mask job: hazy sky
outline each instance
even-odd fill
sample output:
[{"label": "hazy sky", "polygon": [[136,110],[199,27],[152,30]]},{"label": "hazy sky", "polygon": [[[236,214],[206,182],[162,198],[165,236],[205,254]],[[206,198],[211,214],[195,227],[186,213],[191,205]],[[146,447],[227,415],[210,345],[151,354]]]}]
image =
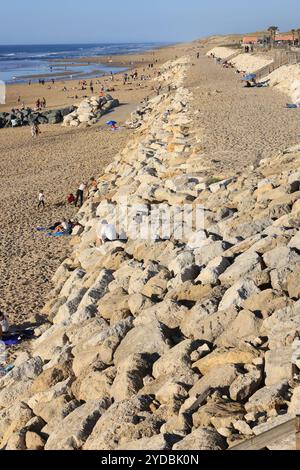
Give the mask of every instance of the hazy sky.
[{"label": "hazy sky", "polygon": [[239,0],[53,0],[11,0],[0,3],[0,44],[29,44],[99,42],[172,41],[186,41],[217,33],[246,32],[264,29],[271,25],[277,25],[282,30],[300,27],[300,0],[252,0],[248,2]]}]

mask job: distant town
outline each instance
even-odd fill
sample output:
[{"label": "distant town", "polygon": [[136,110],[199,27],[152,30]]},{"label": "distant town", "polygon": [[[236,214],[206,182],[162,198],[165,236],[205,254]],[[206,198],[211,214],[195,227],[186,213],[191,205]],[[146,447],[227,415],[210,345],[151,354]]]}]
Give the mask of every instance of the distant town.
[{"label": "distant town", "polygon": [[300,28],[292,30],[288,32],[281,32],[277,26],[271,26],[264,32],[255,33],[244,36],[242,40],[242,44],[246,46],[256,45],[269,46],[271,47],[274,46],[300,47]]}]

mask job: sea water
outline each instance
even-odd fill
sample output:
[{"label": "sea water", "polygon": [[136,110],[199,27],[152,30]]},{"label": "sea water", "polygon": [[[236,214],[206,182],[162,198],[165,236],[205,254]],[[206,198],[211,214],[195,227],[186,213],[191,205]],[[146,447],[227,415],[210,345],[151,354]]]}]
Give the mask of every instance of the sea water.
[{"label": "sea water", "polygon": [[[87,63],[81,64],[77,62],[71,62],[75,59],[87,57],[112,56],[116,55],[131,54],[151,50],[166,45],[162,43],[128,43],[112,44],[66,44],[44,45],[0,45],[0,80],[9,83],[24,83],[30,80],[36,81],[40,78],[44,78],[47,81],[60,78],[68,79],[81,78],[92,76],[100,76],[111,72],[115,73],[126,69],[122,68],[111,67],[107,62],[103,64]],[[57,63],[55,59],[61,60]]]}]

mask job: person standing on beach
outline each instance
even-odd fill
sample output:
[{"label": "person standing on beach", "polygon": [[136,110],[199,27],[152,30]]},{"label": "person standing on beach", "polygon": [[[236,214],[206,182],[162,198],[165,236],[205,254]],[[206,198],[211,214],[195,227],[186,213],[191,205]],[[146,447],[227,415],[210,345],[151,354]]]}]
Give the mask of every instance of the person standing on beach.
[{"label": "person standing on beach", "polygon": [[0,312],[0,341],[1,339],[3,334],[8,333],[10,328],[8,319],[6,315],[1,311]]},{"label": "person standing on beach", "polygon": [[38,205],[38,209],[40,209],[40,207],[45,208],[45,195],[43,190],[41,190],[39,194],[38,200],[39,199]]},{"label": "person standing on beach", "polygon": [[31,127],[31,134],[33,138],[36,138],[40,132],[39,129],[38,125],[37,123],[33,123]]},{"label": "person standing on beach", "polygon": [[86,188],[86,184],[83,182],[82,182],[77,191],[76,196],[75,202],[75,206],[76,208],[79,201],[79,207],[82,207],[84,200],[84,192]]}]

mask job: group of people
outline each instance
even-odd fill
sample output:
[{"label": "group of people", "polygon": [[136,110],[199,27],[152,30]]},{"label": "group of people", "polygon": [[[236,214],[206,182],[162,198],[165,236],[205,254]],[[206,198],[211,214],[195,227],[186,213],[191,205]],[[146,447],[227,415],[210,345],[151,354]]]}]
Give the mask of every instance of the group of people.
[{"label": "group of people", "polygon": [[211,53],[210,56],[214,59],[217,64],[222,64],[222,67],[225,68],[229,69],[230,68],[235,69],[235,73],[241,76],[243,78],[241,78],[245,83],[245,88],[251,88],[255,87],[260,88],[269,86],[269,80],[267,80],[263,82],[257,82],[256,78],[256,74],[251,74],[245,71],[237,69],[236,68],[233,63],[227,60],[222,61],[222,59],[215,56],[215,54]]},{"label": "group of people", "polygon": [[[82,207],[84,201],[85,195],[90,196],[94,194],[98,191],[98,184],[96,178],[92,177],[88,183],[84,182],[81,183],[78,188],[75,195],[71,192],[67,197],[67,203],[76,207]],[[38,209],[45,209],[46,203],[46,199],[44,190],[40,190],[38,196]]]},{"label": "group of people", "polygon": [[246,45],[244,49],[245,51],[245,53],[251,53],[249,52],[253,53],[254,51],[254,45],[252,44],[248,45]]},{"label": "group of people", "polygon": [[71,235],[75,227],[80,226],[78,227],[82,227],[82,225],[75,219],[76,220],[70,219],[68,220],[64,218],[60,221],[55,223],[49,227],[46,228],[47,231],[49,236],[67,236]]},{"label": "group of people", "polygon": [[37,99],[36,104],[36,110],[38,110],[45,109],[46,107],[46,100],[44,97],[41,99]]}]

